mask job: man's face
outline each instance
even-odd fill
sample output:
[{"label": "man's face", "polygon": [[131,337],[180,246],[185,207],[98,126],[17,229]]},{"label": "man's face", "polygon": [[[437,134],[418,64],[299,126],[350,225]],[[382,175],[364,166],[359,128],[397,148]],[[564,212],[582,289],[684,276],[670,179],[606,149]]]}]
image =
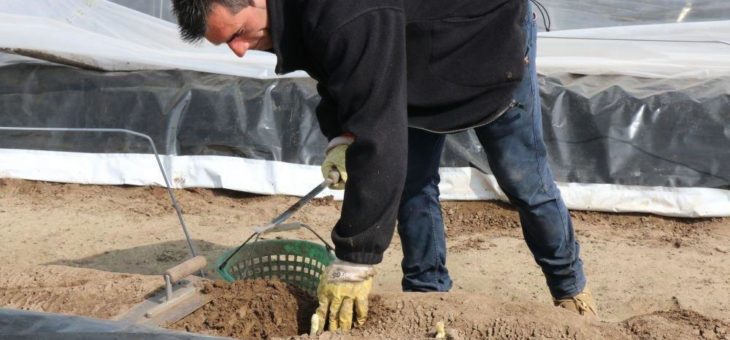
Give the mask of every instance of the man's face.
[{"label": "man's face", "polygon": [[207,29],[205,37],[210,42],[216,45],[226,43],[236,56],[243,57],[249,49],[260,50],[267,50],[271,48],[272,44],[268,29],[268,17],[265,5],[265,1],[256,1],[254,6],[247,6],[236,14],[232,14],[226,7],[218,3],[213,3],[207,22]]}]

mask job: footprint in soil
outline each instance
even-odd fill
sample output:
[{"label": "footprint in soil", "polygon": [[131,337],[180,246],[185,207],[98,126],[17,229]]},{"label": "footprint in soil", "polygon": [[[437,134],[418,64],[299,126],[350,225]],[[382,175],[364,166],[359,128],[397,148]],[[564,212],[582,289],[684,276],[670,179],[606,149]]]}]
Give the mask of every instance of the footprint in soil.
[{"label": "footprint in soil", "polygon": [[188,254],[187,251],[178,249],[163,249],[155,258],[157,262],[179,262],[186,258]]}]

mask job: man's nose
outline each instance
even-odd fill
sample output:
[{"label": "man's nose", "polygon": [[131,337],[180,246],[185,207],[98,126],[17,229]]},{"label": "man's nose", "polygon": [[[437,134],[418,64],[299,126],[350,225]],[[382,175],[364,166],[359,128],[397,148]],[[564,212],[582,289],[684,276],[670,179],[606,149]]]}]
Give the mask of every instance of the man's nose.
[{"label": "man's nose", "polygon": [[239,57],[243,57],[247,51],[248,47],[248,45],[240,39],[233,39],[233,40],[227,43],[227,44],[231,50],[235,55]]}]

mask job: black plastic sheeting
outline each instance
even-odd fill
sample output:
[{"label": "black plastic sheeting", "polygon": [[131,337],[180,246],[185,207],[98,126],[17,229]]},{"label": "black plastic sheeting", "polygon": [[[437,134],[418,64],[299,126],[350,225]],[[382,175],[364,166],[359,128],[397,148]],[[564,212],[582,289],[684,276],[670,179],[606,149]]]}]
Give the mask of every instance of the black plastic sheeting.
[{"label": "black plastic sheeting", "polygon": [[548,145],[553,173],[562,182],[598,183],[672,187],[730,188],[730,82],[730,78],[698,80],[688,79],[641,79],[625,76],[585,76],[565,75],[561,77],[549,77],[541,79],[545,140]]},{"label": "black plastic sheeting", "polygon": [[[323,161],[320,151],[326,146],[326,140],[321,136],[313,111],[318,99],[313,80],[307,79],[257,80],[185,71],[155,71],[104,73],[51,65],[26,63],[0,67],[0,126],[98,128],[123,128],[150,135],[160,152],[171,155],[223,155],[311,164]],[[152,153],[145,140],[122,134],[93,133],[1,132],[0,147],[9,148],[102,153],[107,152]]]},{"label": "black plastic sheeting", "polygon": [[[172,155],[222,155],[316,165],[322,162],[326,141],[319,131],[314,112],[319,99],[314,81],[305,77],[264,80],[177,70],[104,73],[45,63],[0,63],[0,126],[128,129],[150,135],[161,153]],[[625,76],[590,76],[560,75],[540,78],[545,138],[554,175],[561,182],[676,187],[730,188],[730,78],[702,80],[674,79],[643,79]],[[0,148],[51,150],[100,153],[108,152],[152,153],[145,140],[122,134],[0,131]],[[485,156],[472,132],[449,135],[441,166],[472,166],[489,173]]]},{"label": "black plastic sheeting", "polygon": [[226,339],[230,338],[215,337],[191,333],[169,331],[161,328],[127,324],[111,321],[51,313],[35,312],[0,308],[0,338],[7,339],[26,339],[39,340],[43,339],[56,340],[96,340],[107,339],[122,340],[145,339],[168,340],[203,340]]}]

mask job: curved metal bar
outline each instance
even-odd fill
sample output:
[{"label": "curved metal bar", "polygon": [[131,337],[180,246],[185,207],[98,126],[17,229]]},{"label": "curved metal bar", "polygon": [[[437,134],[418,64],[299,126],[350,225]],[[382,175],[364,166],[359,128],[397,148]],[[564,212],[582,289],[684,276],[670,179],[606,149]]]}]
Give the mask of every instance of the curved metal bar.
[{"label": "curved metal bar", "polygon": [[151,147],[165,183],[168,194],[172,202],[172,205],[176,212],[184,233],[188,245],[193,258],[198,255],[197,254],[183,217],[181,209],[171,187],[169,179],[164,169],[158,152],[151,137],[145,134],[126,129],[110,128],[57,128],[35,127],[0,127],[0,131],[25,131],[48,132],[86,132],[109,133],[124,133],[142,138],[148,141]]},{"label": "curved metal bar", "polygon": [[301,225],[310,231],[318,238],[323,242],[325,246],[328,251],[332,252],[336,249],[331,245],[321,236],[314,230],[309,226],[305,224],[303,224]]},{"label": "curved metal bar", "polygon": [[227,264],[229,260],[245,246],[250,240],[256,236],[256,238],[254,242],[257,242],[259,233],[253,233],[239,246],[227,256],[225,260],[221,262],[221,263],[218,267],[219,269],[223,269]]}]

